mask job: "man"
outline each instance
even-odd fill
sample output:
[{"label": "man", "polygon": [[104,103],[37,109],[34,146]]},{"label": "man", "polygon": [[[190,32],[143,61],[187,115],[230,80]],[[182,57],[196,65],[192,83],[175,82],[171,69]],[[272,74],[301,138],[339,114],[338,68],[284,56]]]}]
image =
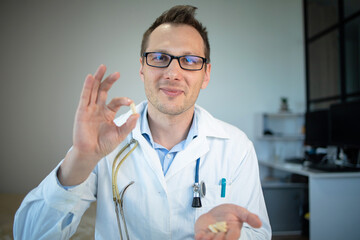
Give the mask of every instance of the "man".
[{"label": "man", "polygon": [[[75,232],[81,217],[92,201],[97,200],[97,213],[95,233],[95,239],[117,239],[128,236],[132,239],[240,239],[270,239],[271,233],[259,179],[257,161],[253,145],[240,130],[216,119],[203,109],[194,105],[201,89],[206,89],[210,79],[210,49],[206,30],[194,17],[196,8],[191,6],[176,6],[163,13],[144,34],[141,48],[140,73],[148,100],[138,105],[135,113],[124,114],[114,121],[115,115],[121,106],[130,106],[132,100],[124,97],[114,98],[106,105],[107,92],[119,77],[119,73],[114,73],[103,79],[107,68],[102,64],[94,74],[86,77],[75,119],[73,134],[73,146],[59,166],[35,189],[26,197],[15,217],[14,230],[15,239],[67,239]],[[195,191],[200,185],[200,181],[206,182],[206,193]],[[216,232],[216,227],[218,222],[225,222],[225,230]],[[119,200],[118,205],[114,205],[114,199]]]}]

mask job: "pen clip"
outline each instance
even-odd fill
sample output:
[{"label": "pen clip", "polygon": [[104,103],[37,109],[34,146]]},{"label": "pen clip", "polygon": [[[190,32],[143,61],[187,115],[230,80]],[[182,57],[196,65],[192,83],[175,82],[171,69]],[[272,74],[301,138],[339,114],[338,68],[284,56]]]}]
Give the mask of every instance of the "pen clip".
[{"label": "pen clip", "polygon": [[226,192],[226,179],[224,178],[222,178],[220,183],[221,185],[221,198],[225,198]]}]

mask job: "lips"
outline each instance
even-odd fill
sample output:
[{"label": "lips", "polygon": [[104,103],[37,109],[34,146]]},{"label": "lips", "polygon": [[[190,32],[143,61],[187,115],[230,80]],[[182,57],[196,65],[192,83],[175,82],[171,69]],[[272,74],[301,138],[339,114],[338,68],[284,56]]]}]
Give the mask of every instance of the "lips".
[{"label": "lips", "polygon": [[181,90],[176,89],[164,88],[160,88],[161,91],[166,95],[171,97],[175,97],[180,95],[184,92]]}]

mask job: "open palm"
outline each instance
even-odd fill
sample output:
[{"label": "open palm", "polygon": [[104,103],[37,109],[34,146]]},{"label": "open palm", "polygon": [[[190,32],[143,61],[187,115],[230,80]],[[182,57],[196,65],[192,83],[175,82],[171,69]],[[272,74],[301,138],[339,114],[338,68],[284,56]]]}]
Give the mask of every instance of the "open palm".
[{"label": "open palm", "polygon": [[[234,240],[239,239],[241,233],[241,229],[244,222],[248,223],[251,226],[257,228],[261,227],[261,222],[257,215],[250,212],[244,208],[233,204],[223,204],[214,208],[207,213],[200,216],[197,220],[195,224],[195,240],[206,240],[215,239],[219,240],[223,239],[230,240]],[[211,232],[208,226],[217,222],[220,222],[224,220],[227,224],[227,232],[221,232],[215,233]]]}]

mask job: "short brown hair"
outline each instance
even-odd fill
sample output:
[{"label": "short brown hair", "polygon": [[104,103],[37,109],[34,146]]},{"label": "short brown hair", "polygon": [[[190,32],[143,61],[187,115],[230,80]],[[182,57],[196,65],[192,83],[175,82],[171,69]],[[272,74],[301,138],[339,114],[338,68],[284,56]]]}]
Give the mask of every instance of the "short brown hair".
[{"label": "short brown hair", "polygon": [[204,43],[204,53],[208,63],[210,60],[210,46],[208,38],[208,34],[206,29],[195,17],[195,12],[197,8],[193,6],[187,5],[179,5],[173,7],[165,12],[155,20],[155,21],[146,31],[143,35],[141,46],[141,50],[140,55],[143,56],[148,44],[148,40],[150,35],[156,28],[162,24],[166,23],[181,24],[189,25],[193,27],[198,31],[202,38]]}]

